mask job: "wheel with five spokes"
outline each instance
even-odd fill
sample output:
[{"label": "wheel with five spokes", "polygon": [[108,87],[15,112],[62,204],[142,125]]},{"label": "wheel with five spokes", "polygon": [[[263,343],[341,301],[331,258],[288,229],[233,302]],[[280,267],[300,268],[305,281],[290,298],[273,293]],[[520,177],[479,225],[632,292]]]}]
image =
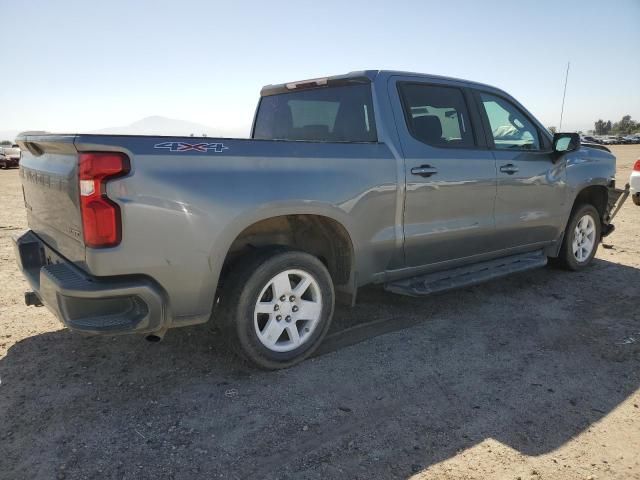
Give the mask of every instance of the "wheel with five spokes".
[{"label": "wheel with five spokes", "polygon": [[276,369],[289,367],[303,360],[313,353],[324,337],[329,327],[334,307],[334,290],[330,275],[325,266],[315,256],[299,251],[278,249],[258,252],[238,264],[225,281],[218,310],[220,323],[238,351],[253,364],[263,369]]},{"label": "wheel with five spokes", "polygon": [[590,264],[596,253],[598,245],[601,239],[601,221],[598,212],[594,206],[586,204],[575,209],[569,220],[558,259],[563,266],[571,270],[579,270]]}]

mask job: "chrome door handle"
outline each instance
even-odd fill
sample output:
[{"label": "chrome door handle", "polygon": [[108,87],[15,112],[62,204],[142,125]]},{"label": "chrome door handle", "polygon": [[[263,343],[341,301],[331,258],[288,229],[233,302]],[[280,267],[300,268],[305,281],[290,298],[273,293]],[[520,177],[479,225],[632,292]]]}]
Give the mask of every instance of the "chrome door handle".
[{"label": "chrome door handle", "polygon": [[435,174],[438,172],[436,168],[431,167],[430,165],[421,165],[423,166],[413,168],[412,167],[411,172],[413,175],[417,175],[425,177],[429,177]]},{"label": "chrome door handle", "polygon": [[506,173],[510,175],[515,173],[519,171],[519,169],[514,165],[510,163],[500,167],[500,171],[504,173]]}]

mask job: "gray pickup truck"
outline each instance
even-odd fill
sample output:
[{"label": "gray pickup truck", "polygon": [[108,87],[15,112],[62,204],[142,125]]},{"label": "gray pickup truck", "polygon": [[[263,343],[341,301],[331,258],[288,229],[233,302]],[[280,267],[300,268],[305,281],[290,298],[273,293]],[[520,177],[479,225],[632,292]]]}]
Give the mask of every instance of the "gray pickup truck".
[{"label": "gray pickup truck", "polygon": [[151,340],[160,340],[167,329],[215,320],[243,356],[259,367],[273,369],[289,366],[312,354],[329,328],[336,298],[354,304],[358,287],[374,282],[397,294],[424,295],[546,265],[549,258],[574,271],[589,265],[603,236],[612,231],[611,214],[623,191],[614,188],[615,158],[604,146],[581,144],[577,134],[551,134],[517,101],[499,89],[470,81],[404,72],[364,71],[338,76],[263,87],[249,139],[62,134],[21,134],[17,140],[24,153],[19,167],[30,230],[15,238],[17,260],[32,289],[24,295],[28,305],[45,304],[70,329],[91,333],[143,333]]}]

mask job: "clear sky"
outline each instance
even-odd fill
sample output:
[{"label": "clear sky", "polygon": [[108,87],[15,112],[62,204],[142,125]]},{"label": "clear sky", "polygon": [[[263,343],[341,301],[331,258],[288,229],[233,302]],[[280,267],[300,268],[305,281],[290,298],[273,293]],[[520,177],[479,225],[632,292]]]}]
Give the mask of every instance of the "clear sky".
[{"label": "clear sky", "polygon": [[0,79],[0,131],[36,129],[55,131],[83,131],[128,124],[145,116],[162,115],[247,134],[261,85],[368,69],[397,69],[460,77],[499,86],[516,97],[546,125],[558,126],[566,62],[571,61],[563,130],[592,128],[598,118],[617,120],[625,113],[640,121],[640,0],[599,1],[585,0],[430,1],[426,0],[219,1],[191,0],[174,1],[0,0],[0,17],[4,26],[0,46],[3,69]]}]

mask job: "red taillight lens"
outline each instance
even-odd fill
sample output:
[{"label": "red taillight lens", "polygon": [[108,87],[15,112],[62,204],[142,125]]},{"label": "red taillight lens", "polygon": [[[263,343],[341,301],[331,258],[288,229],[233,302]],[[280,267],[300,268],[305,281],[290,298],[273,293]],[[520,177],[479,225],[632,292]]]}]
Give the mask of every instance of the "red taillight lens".
[{"label": "red taillight lens", "polygon": [[635,171],[640,171],[640,159],[637,159],[635,163],[633,169]]},{"label": "red taillight lens", "polygon": [[92,248],[111,247],[120,243],[121,237],[121,223],[119,206],[107,198],[105,185],[107,180],[124,175],[128,172],[130,167],[128,158],[125,154],[114,152],[99,153],[81,153],[79,157],[79,177],[80,201],[84,240],[86,246]]}]

